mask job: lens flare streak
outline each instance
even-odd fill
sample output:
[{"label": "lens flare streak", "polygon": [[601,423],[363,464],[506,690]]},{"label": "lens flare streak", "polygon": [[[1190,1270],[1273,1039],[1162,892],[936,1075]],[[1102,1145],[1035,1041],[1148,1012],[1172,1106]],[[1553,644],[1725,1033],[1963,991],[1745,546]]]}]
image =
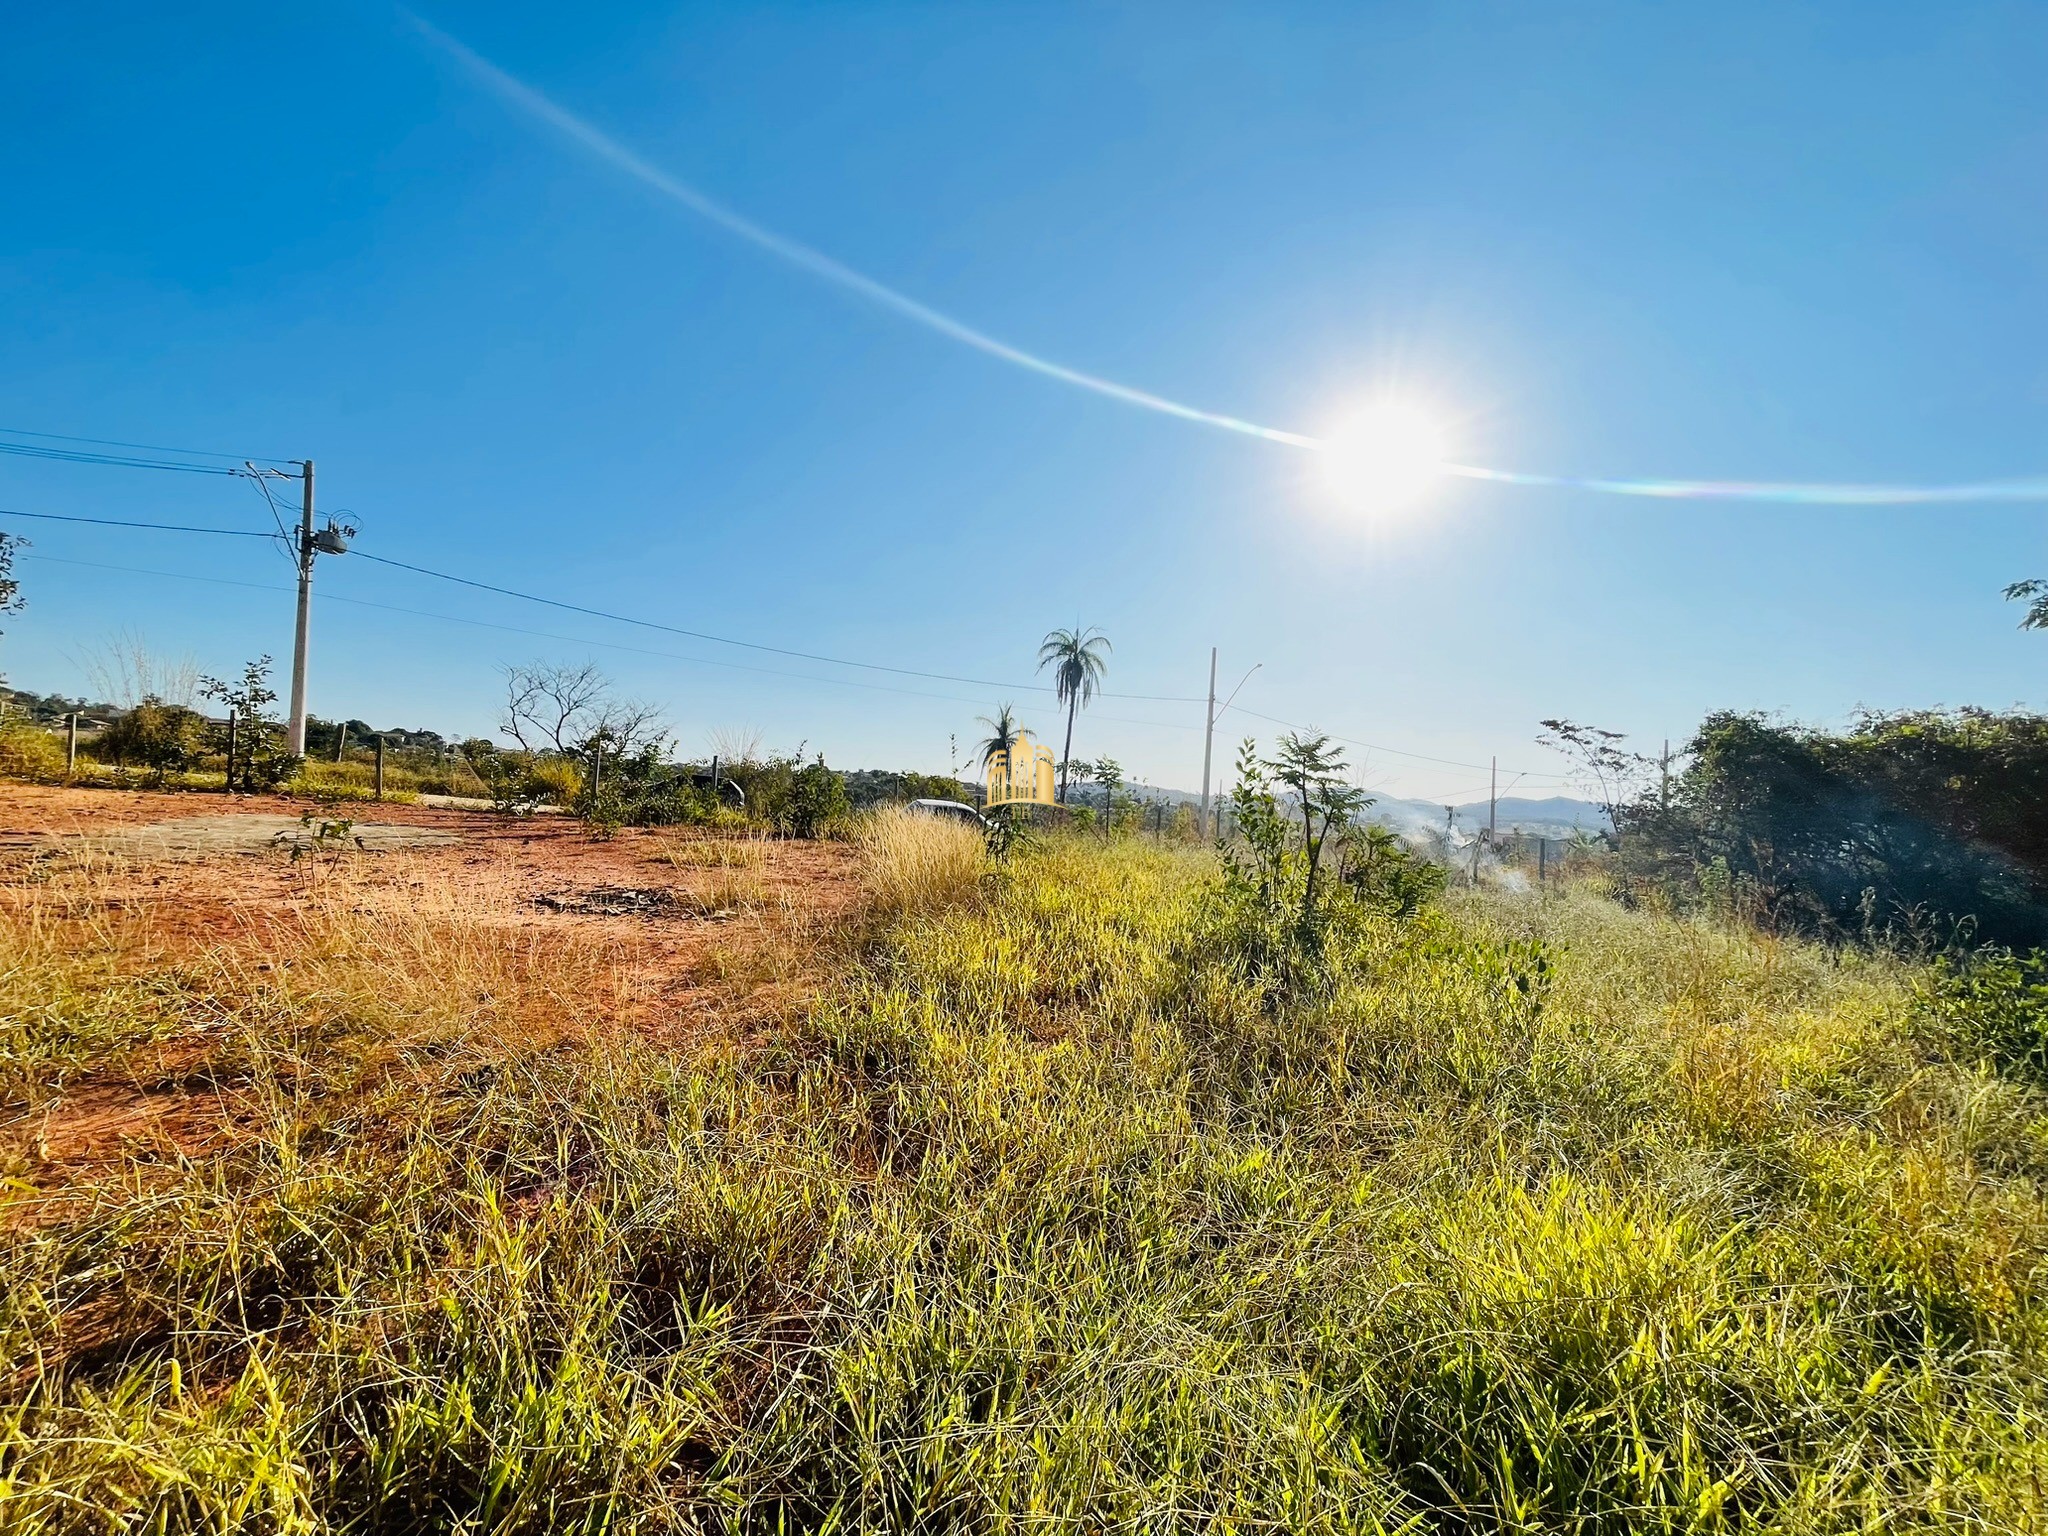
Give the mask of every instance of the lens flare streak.
[{"label": "lens flare streak", "polygon": [[[1142,409],[1277,444],[1319,453],[1342,448],[1334,442],[1203,409],[1062,364],[1005,342],[902,293],[824,253],[754,222],[664,171],[414,13],[401,12],[420,34],[460,63],[503,101],[709,222],[788,263],[950,339],[1012,365]],[[2048,477],[1942,486],[1620,479],[1539,474],[1444,462],[1437,467],[1443,475],[1501,485],[1566,489],[1642,498],[1855,506],[2048,501]]]},{"label": "lens flare streak", "polygon": [[1863,484],[1636,479],[1626,480],[1537,474],[1450,463],[1439,466],[1444,474],[1473,480],[1518,486],[1575,489],[1615,495],[1677,500],[1722,500],[1815,505],[1874,506],[1942,503],[2016,503],[2048,500],[2048,478],[1927,486]]}]

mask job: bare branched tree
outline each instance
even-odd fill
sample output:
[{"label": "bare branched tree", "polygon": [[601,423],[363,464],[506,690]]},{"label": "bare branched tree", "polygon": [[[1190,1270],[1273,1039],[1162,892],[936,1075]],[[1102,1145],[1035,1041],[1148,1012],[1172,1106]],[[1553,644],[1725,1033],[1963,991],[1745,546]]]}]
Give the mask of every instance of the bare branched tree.
[{"label": "bare branched tree", "polygon": [[766,734],[757,726],[720,727],[709,734],[708,743],[712,755],[727,765],[750,765],[761,762]]},{"label": "bare branched tree", "polygon": [[651,705],[617,696],[612,683],[595,664],[533,663],[505,667],[506,701],[500,729],[528,752],[577,753],[601,735],[610,753],[627,754],[657,743],[666,735],[658,710]]},{"label": "bare branched tree", "polygon": [[1591,789],[1619,837],[1623,810],[1642,792],[1657,760],[1621,747],[1625,734],[1561,719],[1546,719],[1538,742],[1575,760],[1585,787]]},{"label": "bare branched tree", "polygon": [[98,645],[84,648],[77,659],[101,700],[130,709],[147,699],[190,708],[197,696],[200,679],[196,659],[189,655],[169,656],[156,653],[140,633],[126,629],[115,631]]}]

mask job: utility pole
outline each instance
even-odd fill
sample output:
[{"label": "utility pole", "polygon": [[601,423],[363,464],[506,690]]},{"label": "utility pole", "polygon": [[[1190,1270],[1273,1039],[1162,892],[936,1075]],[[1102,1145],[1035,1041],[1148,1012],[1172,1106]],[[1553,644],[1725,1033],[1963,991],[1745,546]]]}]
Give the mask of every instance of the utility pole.
[{"label": "utility pole", "polygon": [[1497,816],[1498,782],[1497,756],[1491,757],[1488,841],[1490,845],[1497,841]]},{"label": "utility pole", "polygon": [[1217,648],[1212,647],[1211,665],[1205,722],[1204,754],[1199,835],[1202,841],[1207,841],[1210,833],[1210,794],[1213,736],[1216,710],[1215,706],[1218,653]]},{"label": "utility pole", "polygon": [[306,745],[307,711],[307,679],[313,567],[318,554],[345,554],[355,530],[330,518],[327,527],[316,534],[314,526],[315,500],[314,462],[309,459],[301,462],[303,488],[301,525],[299,532],[297,606],[289,716],[287,723],[287,751],[295,756],[304,756]]},{"label": "utility pole", "polygon": [[314,463],[310,459],[302,462],[303,496],[299,539],[296,625],[286,751],[296,757],[305,753],[307,706],[306,697],[312,579],[315,555],[314,536]]},{"label": "utility pole", "polygon": [[[1220,713],[1228,710],[1236,695],[1262,665],[1258,663],[1248,670],[1219,709],[1216,703],[1217,649],[1212,646],[1211,671],[1205,727],[1204,760],[1199,828],[1203,840],[1209,836],[1211,825],[1211,770],[1214,726]],[[1219,827],[1221,819],[1219,812],[1217,820]]]},{"label": "utility pole", "polygon": [[1669,796],[1669,769],[1671,757],[1668,739],[1664,739],[1660,761],[1660,809],[1668,812]]}]

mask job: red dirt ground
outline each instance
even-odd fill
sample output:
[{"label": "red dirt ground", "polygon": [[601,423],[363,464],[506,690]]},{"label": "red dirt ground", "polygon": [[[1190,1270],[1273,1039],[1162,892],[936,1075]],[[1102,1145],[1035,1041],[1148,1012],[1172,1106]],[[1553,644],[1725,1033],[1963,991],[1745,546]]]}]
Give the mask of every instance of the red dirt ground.
[{"label": "red dirt ground", "polygon": [[[758,863],[734,872],[688,865],[688,854],[721,841],[680,831],[626,831],[602,841],[567,816],[504,817],[488,812],[385,803],[319,807],[291,798],[53,788],[0,784],[0,910],[51,909],[39,889],[69,871],[93,867],[91,908],[68,919],[83,922],[122,912],[146,915],[151,949],[166,965],[215,951],[266,969],[282,948],[281,930],[336,881],[372,900],[405,902],[409,891],[477,894],[465,920],[590,941],[625,979],[615,995],[595,1000],[579,1028],[625,1029],[684,1047],[701,1036],[744,1034],[797,1005],[815,982],[804,963],[815,938],[858,909],[861,893],[853,852],[846,845],[791,840],[757,843]],[[206,1050],[197,1039],[187,1046],[153,1047],[96,1066],[26,1115],[0,1107],[0,1151],[26,1157],[46,1189],[145,1145],[189,1154],[232,1134],[236,1112],[220,1088],[182,1086],[205,1076],[185,1069]],[[344,835],[341,855],[293,860],[279,848],[154,855],[138,830],[201,816],[297,818],[310,807],[319,815],[445,834],[453,841],[388,852],[362,852]],[[651,915],[600,916],[552,910],[537,898],[565,898],[603,886],[672,893],[674,904]],[[728,906],[735,880],[743,899]]]}]

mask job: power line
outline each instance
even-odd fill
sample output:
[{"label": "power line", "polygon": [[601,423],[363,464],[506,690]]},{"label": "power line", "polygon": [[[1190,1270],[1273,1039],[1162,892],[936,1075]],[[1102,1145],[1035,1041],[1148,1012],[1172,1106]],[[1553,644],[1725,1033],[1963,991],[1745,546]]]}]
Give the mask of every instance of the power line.
[{"label": "power line", "polygon": [[[551,632],[322,592],[315,599],[466,626],[651,657],[812,683],[976,705],[983,700],[842,678],[807,674]],[[22,559],[282,594],[293,589],[273,584],[45,555],[23,555]],[[1199,730],[1196,725],[1097,715],[1096,720],[1158,729]],[[1028,712],[1046,714],[1053,711],[1025,705]]]},{"label": "power line", "polygon": [[[1020,691],[1057,692],[1046,685],[1010,683],[850,660],[716,635],[543,597],[357,550],[361,559],[512,598],[657,631],[799,659],[924,679]],[[544,632],[323,593],[323,598],[427,618],[689,662],[794,678],[969,703],[981,701],[756,667]],[[274,540],[279,535],[259,530],[214,528],[68,515],[0,510],[0,515],[84,524]],[[1426,762],[1479,769],[1489,765],[1421,754],[1331,732],[1334,738],[1366,749]],[[131,567],[97,566],[106,569],[278,591],[282,588]],[[1096,714],[1094,720],[1153,728],[1195,730],[1202,727],[1176,722],[1140,720]],[[1190,703],[1203,701],[1193,697],[1102,693],[1099,697],[1151,702]],[[1226,709],[1293,730],[1304,726],[1232,703]],[[1534,770],[1510,770],[1518,778],[1563,782],[1563,776]],[[58,561],[94,567],[96,562]]]},{"label": "power line", "polygon": [[[854,661],[715,635],[525,593],[358,550],[361,559],[505,596],[648,629],[800,659],[930,680],[1045,693],[1057,691],[1044,685],[1002,683],[984,679]],[[594,644],[628,652],[825,683],[834,683],[968,703],[981,701],[925,692],[787,672],[567,636],[323,593],[325,599],[429,618],[580,644]],[[0,510],[0,515],[83,524],[274,540],[279,535],[259,530],[215,528],[67,515]],[[1487,765],[1420,754],[1330,732],[1336,739],[1374,751],[1452,766],[1481,768]],[[255,583],[242,583],[132,567],[100,566],[109,569],[181,579],[212,581],[273,591],[285,590]],[[1174,722],[1141,720],[1096,714],[1094,720],[1153,728],[1195,730],[1202,727]],[[1304,729],[1295,723],[1232,703],[1227,709],[1294,730]],[[1195,698],[1103,693],[1100,697],[1156,702],[1202,702]],[[1509,770],[1519,777],[1561,781],[1561,776],[1532,770]],[[96,566],[96,562],[62,561],[58,563]]]},{"label": "power line", "polygon": [[[352,552],[369,561],[497,594],[639,627],[799,659],[920,678],[1017,691],[1057,692],[1046,685],[1013,683],[856,661],[730,638],[538,596],[358,550]],[[0,511],[0,516],[15,516],[92,525],[274,539],[281,535],[257,530],[213,528],[59,514]],[[1098,696],[1144,702],[1188,703],[1201,701],[1191,697],[1104,693]],[[1120,719],[1119,723],[1164,725],[1168,723]],[[1096,715],[1097,719],[1118,721],[1116,717]]]},{"label": "power line", "polygon": [[289,560],[295,561],[291,538],[284,519],[268,487],[266,475],[254,471],[253,461],[247,461],[251,472],[248,477],[259,492],[271,514],[280,544],[280,552]]},{"label": "power line", "polygon": [[[1047,685],[1008,682],[858,661],[725,637],[532,594],[361,551],[353,551],[366,560],[504,596],[608,620],[711,642],[833,665],[852,667],[911,677],[1016,691],[1057,692]],[[1202,699],[1192,696],[1161,696],[1105,693],[1098,696],[1150,702],[1199,703]]]},{"label": "power line", "polygon": [[[1329,732],[1334,739],[1374,751],[1451,766],[1459,766],[1477,769],[1488,769],[1491,765],[1430,756]],[[1227,707],[1232,711],[1298,731],[1308,728],[1292,722],[1255,711],[1243,706],[1234,704]],[[1521,778],[1541,779],[1562,781],[1564,776],[1535,770],[1508,770]]]},{"label": "power line", "polygon": [[0,426],[0,435],[26,437],[59,442],[78,443],[164,453],[180,454],[190,457],[226,459],[238,464],[249,461],[282,464],[301,462],[294,459],[218,452],[97,438],[34,431]]},{"label": "power line", "polygon": [[113,467],[137,468],[218,476],[236,476],[242,474],[242,470],[221,466],[205,465],[57,448],[31,444],[0,442],[0,453],[39,459]]},{"label": "power line", "polygon": [[0,517],[17,517],[51,521],[212,535],[250,537],[272,539],[278,535],[262,530],[217,528],[112,519],[0,509]]}]

